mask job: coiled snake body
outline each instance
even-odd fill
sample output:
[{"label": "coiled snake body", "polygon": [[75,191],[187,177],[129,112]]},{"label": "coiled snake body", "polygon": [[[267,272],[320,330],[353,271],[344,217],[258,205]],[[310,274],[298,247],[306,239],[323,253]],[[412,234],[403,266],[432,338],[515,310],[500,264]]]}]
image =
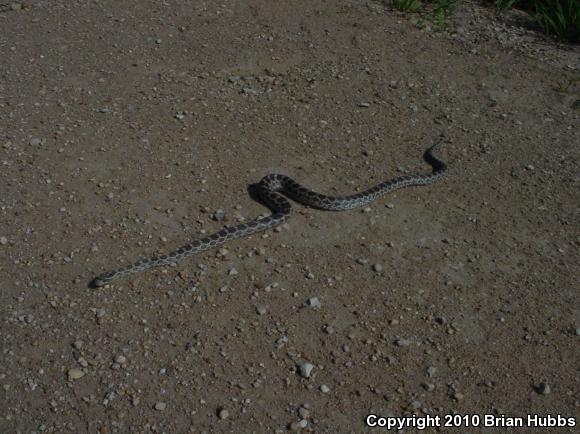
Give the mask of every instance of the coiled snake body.
[{"label": "coiled snake body", "polygon": [[328,211],[339,211],[357,208],[374,201],[392,191],[411,186],[430,185],[443,177],[447,170],[445,163],[439,160],[432,155],[433,146],[426,150],[423,157],[432,168],[432,174],[399,176],[383,182],[365,191],[354,195],[337,197],[320,194],[306,188],[287,176],[279,174],[270,174],[261,179],[255,186],[258,199],[272,211],[271,215],[253,220],[247,223],[225,228],[213,234],[193,242],[171,253],[153,258],[141,260],[129,266],[100,275],[92,281],[91,286],[100,287],[126,275],[142,272],[152,268],[167,265],[172,265],[188,257],[216,247],[235,239],[243,237],[281,225],[288,219],[291,211],[291,204],[282,194],[295,201],[307,206]]}]

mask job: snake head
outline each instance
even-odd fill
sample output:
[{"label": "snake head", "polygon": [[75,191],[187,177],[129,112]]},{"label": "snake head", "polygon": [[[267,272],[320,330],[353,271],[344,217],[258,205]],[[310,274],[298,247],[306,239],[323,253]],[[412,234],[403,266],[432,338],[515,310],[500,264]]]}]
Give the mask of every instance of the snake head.
[{"label": "snake head", "polygon": [[98,276],[90,282],[89,287],[94,288],[96,288],[104,286],[111,282],[113,273],[109,273]]}]

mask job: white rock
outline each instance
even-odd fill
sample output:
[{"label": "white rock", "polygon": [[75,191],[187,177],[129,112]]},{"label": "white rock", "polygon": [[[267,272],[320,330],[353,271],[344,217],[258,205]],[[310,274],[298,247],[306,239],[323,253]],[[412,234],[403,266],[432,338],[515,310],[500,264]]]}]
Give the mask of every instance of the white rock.
[{"label": "white rock", "polygon": [[302,364],[299,367],[299,371],[300,375],[304,378],[310,378],[311,373],[314,367],[314,365],[310,363],[307,362]]},{"label": "white rock", "polygon": [[396,342],[397,346],[404,347],[406,347],[412,344],[411,340],[406,339],[402,338],[398,338]]},{"label": "white rock", "polygon": [[290,426],[290,430],[293,431],[298,431],[303,429],[307,427],[308,425],[308,421],[304,419],[301,420],[297,422],[293,422]]},{"label": "white rock", "polygon": [[318,297],[313,297],[309,299],[307,303],[308,305],[309,306],[313,308],[318,309],[321,307],[321,303]]},{"label": "white rock", "polygon": [[44,140],[39,138],[32,138],[29,142],[30,145],[35,146],[39,146],[43,144],[44,142]]},{"label": "white rock", "polygon": [[69,380],[76,380],[82,378],[85,374],[85,372],[80,369],[76,368],[73,368],[68,371],[68,376]]}]

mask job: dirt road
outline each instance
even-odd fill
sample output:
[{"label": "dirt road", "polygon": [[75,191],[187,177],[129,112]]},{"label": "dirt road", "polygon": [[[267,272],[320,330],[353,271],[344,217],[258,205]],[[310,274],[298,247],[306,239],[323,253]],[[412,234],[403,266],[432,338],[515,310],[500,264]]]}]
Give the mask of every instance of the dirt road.
[{"label": "dirt road", "polygon": [[[456,33],[443,33],[367,1],[211,2],[163,1],[56,1],[21,3],[0,12],[0,229],[1,393],[0,432],[57,433],[306,432],[366,432],[365,417],[462,414],[578,416],[580,322],[578,232],[579,57],[577,48],[522,51],[470,33],[469,4],[459,12],[466,24]],[[144,257],[167,252],[224,226],[250,219],[266,211],[248,197],[246,187],[271,171],[286,173],[321,193],[349,194],[397,175],[429,171],[420,155],[442,134],[446,141],[437,154],[451,166],[447,180],[429,187],[404,189],[362,210],[331,214],[294,205],[294,214],[283,229],[243,239],[170,268],[154,270],[96,290],[86,285],[96,275]],[[441,428],[441,432],[506,432],[483,427]],[[221,208],[224,221],[211,218]]]}]

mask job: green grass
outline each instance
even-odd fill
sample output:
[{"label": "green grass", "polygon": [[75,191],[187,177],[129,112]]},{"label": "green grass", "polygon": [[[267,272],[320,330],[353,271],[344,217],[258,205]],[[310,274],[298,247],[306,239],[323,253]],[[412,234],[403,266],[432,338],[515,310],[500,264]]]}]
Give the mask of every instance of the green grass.
[{"label": "green grass", "polygon": [[[515,7],[529,11],[532,15],[534,20],[546,34],[550,35],[559,40],[574,43],[580,43],[580,0],[485,0],[489,3],[493,3],[499,12],[504,11]],[[382,0],[389,6],[398,11],[413,13],[424,11],[426,3],[430,5],[427,9],[432,9],[432,18],[436,26],[444,30],[448,30],[451,17],[462,0],[405,0]]]},{"label": "green grass", "polygon": [[[425,0],[425,3],[433,3],[434,5],[432,16],[435,23],[439,28],[446,30],[449,28],[449,21],[456,7],[460,2],[462,0]],[[386,3],[391,7],[396,10],[413,13],[420,11],[424,5],[420,0],[386,0]]]},{"label": "green grass", "polygon": [[546,1],[536,1],[536,12],[535,19],[547,34],[553,35],[560,40],[576,43],[580,43],[580,2],[577,0],[546,0]]},{"label": "green grass", "polygon": [[504,11],[512,8],[518,3],[522,3],[521,0],[495,0],[495,4],[496,8],[500,11]]},{"label": "green grass", "polygon": [[394,9],[404,12],[409,12],[414,13],[418,11],[422,5],[419,0],[388,0],[387,4]]},{"label": "green grass", "polygon": [[530,11],[533,16],[535,21],[542,29],[546,34],[551,35],[560,40],[573,43],[580,43],[580,0],[495,0],[495,6],[500,12],[515,7]]},{"label": "green grass", "polygon": [[461,0],[435,0],[435,8],[433,14],[435,21],[436,25],[442,29],[447,30],[449,27],[449,21],[460,1]]}]

